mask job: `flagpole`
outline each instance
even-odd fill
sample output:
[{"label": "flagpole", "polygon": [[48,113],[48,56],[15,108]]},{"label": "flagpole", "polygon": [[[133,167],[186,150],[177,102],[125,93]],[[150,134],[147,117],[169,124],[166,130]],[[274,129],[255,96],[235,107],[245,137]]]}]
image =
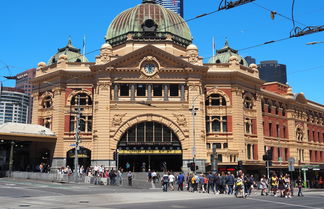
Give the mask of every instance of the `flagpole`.
[{"label": "flagpole", "polygon": [[214,58],[215,55],[215,40],[213,36],[212,41],[212,52],[213,50],[212,54]]},{"label": "flagpole", "polygon": [[86,38],[84,34],[83,43],[83,53],[82,62],[84,62],[85,55],[86,47]]}]

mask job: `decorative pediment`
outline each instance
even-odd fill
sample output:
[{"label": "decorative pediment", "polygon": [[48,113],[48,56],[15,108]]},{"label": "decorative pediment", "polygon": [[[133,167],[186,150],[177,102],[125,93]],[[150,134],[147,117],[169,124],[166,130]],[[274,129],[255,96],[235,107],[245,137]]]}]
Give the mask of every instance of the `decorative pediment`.
[{"label": "decorative pediment", "polygon": [[153,60],[158,63],[159,71],[174,69],[178,69],[187,70],[189,69],[201,71],[207,71],[208,68],[204,66],[195,65],[184,60],[156,47],[152,45],[148,45],[129,53],[105,64],[99,65],[95,65],[90,67],[91,70],[94,71],[118,69],[118,68],[123,69],[136,69],[141,70],[141,63],[149,58],[155,59]]}]

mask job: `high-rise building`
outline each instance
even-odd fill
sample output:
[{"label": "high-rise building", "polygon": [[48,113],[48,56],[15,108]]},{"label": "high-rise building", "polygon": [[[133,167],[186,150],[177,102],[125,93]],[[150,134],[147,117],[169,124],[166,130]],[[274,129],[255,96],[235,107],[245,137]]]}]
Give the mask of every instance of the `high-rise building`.
[{"label": "high-rise building", "polygon": [[274,60],[270,60],[268,61],[261,61],[259,65],[259,67],[260,79],[261,79],[267,82],[279,82],[283,84],[286,84],[287,82],[286,67],[286,65],[282,64],[278,64],[278,61]]},{"label": "high-rise building", "polygon": [[24,91],[16,88],[4,87],[0,86],[0,125],[4,123],[10,122],[19,123],[28,123],[29,107],[29,97],[28,95],[24,93]]},{"label": "high-rise building", "polygon": [[184,17],[183,2],[185,0],[156,0],[157,3],[165,7],[166,8],[171,10],[178,14],[182,17]]},{"label": "high-rise building", "polygon": [[250,56],[246,56],[245,59],[249,65],[252,64],[256,64],[256,59]]},{"label": "high-rise building", "polygon": [[[36,74],[36,69],[34,68],[27,70],[16,75],[16,88],[22,90],[30,97],[29,102],[29,108],[28,112],[31,113],[32,111],[32,104],[33,104],[31,95],[32,93],[32,85],[30,81],[30,80],[34,78]],[[29,114],[28,117],[27,123],[31,123],[32,119],[32,114]]]}]

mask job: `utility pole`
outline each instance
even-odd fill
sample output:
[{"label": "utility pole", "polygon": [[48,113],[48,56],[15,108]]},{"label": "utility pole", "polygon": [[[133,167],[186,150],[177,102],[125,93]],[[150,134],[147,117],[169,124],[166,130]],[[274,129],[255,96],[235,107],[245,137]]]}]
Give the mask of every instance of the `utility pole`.
[{"label": "utility pole", "polygon": [[197,109],[195,107],[195,103],[196,99],[200,96],[200,94],[196,96],[193,100],[192,104],[192,108],[188,110],[191,110],[192,114],[192,119],[193,123],[192,121],[193,138],[193,146],[192,151],[193,157],[194,169],[193,171],[195,175],[196,171],[196,149],[195,132],[195,118]]},{"label": "utility pole", "polygon": [[75,159],[74,164],[75,166],[74,179],[76,183],[78,179],[78,170],[79,172],[78,165],[78,152],[79,148],[80,138],[79,132],[80,132],[79,128],[80,122],[81,113],[80,104],[80,95],[79,93],[77,100],[78,98],[77,107],[76,126],[75,141],[76,139],[75,146]]},{"label": "utility pole", "polygon": [[10,155],[9,158],[9,177],[13,176],[12,175],[13,165],[13,161],[14,147],[15,142],[13,141],[11,141]]},{"label": "utility pole", "polygon": [[212,166],[211,170],[214,172],[216,172],[218,169],[218,163],[216,158],[217,158],[216,146],[215,142],[212,146],[212,156],[211,154],[212,158]]}]

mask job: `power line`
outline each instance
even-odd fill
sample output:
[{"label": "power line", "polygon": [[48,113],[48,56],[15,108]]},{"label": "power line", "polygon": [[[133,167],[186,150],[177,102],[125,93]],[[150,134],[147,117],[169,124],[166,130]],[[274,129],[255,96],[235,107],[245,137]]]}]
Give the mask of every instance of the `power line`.
[{"label": "power line", "polygon": [[165,27],[161,29],[162,31],[168,28],[173,27],[180,24],[187,23],[196,19],[198,19],[215,13],[219,12],[223,10],[227,10],[236,7],[255,1],[256,0],[240,0],[227,2],[227,0],[221,0],[220,4],[218,9],[210,12],[201,14],[196,16],[192,18],[187,19],[171,25]]},{"label": "power line", "polygon": [[270,12],[275,12],[275,14],[280,16],[291,21],[293,21],[301,25],[306,26],[306,25],[298,21],[294,20],[291,18],[290,18],[287,16],[277,12],[277,11],[272,10],[261,5],[254,2],[251,3],[254,4],[254,5]]}]

